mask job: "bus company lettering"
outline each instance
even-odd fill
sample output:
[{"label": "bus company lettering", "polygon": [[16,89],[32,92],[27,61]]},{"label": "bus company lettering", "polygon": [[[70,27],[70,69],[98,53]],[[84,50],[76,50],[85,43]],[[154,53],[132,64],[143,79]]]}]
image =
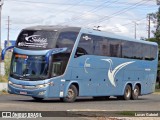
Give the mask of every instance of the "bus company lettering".
[{"label": "bus company lettering", "polygon": [[33,42],[42,43],[46,43],[47,42],[47,38],[41,38],[40,35],[33,35],[25,37],[25,40],[29,42]]},{"label": "bus company lettering", "polygon": [[87,40],[91,40],[91,38],[87,36],[83,36],[83,40],[84,38],[87,42]]}]

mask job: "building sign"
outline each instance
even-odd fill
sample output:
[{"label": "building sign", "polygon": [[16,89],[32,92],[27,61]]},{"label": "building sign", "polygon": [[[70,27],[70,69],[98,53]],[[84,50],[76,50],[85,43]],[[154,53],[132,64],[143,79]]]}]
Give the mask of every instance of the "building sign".
[{"label": "building sign", "polygon": [[5,40],[4,44],[4,48],[8,47],[9,46],[15,46],[16,41],[14,40],[9,40],[9,44],[7,40]]}]

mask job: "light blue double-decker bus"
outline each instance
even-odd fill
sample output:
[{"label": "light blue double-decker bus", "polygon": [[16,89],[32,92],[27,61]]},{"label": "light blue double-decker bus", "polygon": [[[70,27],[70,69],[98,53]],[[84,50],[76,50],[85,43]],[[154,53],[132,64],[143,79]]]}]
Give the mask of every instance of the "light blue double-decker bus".
[{"label": "light blue double-decker bus", "polygon": [[2,51],[2,57],[4,60],[5,51],[13,47],[13,53],[11,63],[10,73],[8,87],[8,92],[12,94],[24,95],[33,97],[36,100],[42,100],[45,98],[59,98],[66,102],[74,102],[78,96],[83,97],[88,96],[96,98],[107,98],[110,96],[115,96],[127,100],[131,99],[136,100],[138,96],[152,93],[155,89],[157,71],[158,55],[158,47],[157,43],[150,42],[123,37],[112,33],[78,27],[56,26],[36,26],[23,29],[18,36],[15,46],[11,46]]}]

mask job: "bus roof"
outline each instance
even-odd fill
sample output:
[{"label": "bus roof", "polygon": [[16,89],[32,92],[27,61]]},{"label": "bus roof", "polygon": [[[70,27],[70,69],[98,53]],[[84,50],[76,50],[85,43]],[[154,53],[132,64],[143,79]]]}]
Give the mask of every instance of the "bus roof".
[{"label": "bus roof", "polygon": [[63,26],[53,25],[49,26],[45,25],[38,25],[40,26],[36,26],[28,27],[22,30],[44,30],[59,31],[68,31],[66,30],[77,31],[77,32],[80,31],[81,33],[94,34],[92,35],[102,36],[106,37],[113,38],[121,40],[131,41],[136,42],[147,44],[155,45],[158,46],[158,44],[154,42],[144,41],[146,40],[139,40],[128,37],[123,36],[119,35],[109,32],[105,31],[101,31],[87,28],[75,27],[67,26]]},{"label": "bus roof", "polygon": [[44,25],[37,25],[39,26],[34,26],[25,28],[24,30],[43,30],[56,31],[64,31],[62,30],[66,31],[69,30],[74,31],[78,31],[79,32],[81,28],[80,27],[76,27],[62,26],[54,25],[50,26]]}]

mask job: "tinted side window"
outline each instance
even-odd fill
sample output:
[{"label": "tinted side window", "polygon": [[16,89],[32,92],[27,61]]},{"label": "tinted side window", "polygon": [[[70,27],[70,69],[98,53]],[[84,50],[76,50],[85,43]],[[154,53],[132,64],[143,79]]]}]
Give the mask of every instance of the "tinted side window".
[{"label": "tinted side window", "polygon": [[156,59],[157,55],[157,48],[158,50],[157,46],[150,46],[150,60],[152,60]]},{"label": "tinted side window", "polygon": [[75,55],[75,57],[78,57],[83,55],[88,54],[92,55],[93,53],[93,40],[91,36],[87,34],[82,34],[77,48]]},{"label": "tinted side window", "polygon": [[103,41],[100,42],[100,48],[101,54],[100,55],[104,56],[117,57],[121,57],[122,55],[122,51],[121,40],[119,40],[108,38],[103,38]]},{"label": "tinted side window", "polygon": [[101,54],[99,55],[106,56],[110,56],[109,43],[109,42],[108,38],[103,38],[103,40],[100,44],[100,48]]},{"label": "tinted side window", "polygon": [[87,54],[92,55],[96,55],[105,56],[114,57],[125,58],[132,59],[136,59],[143,60],[141,59],[148,60],[153,60],[156,58],[157,54],[157,48],[156,46],[152,46],[145,44],[129,41],[114,39],[115,38],[110,38],[98,36],[86,34],[82,34],[82,35],[79,42],[75,57],[79,57],[79,56]]},{"label": "tinted side window", "polygon": [[110,56],[113,57],[121,57],[122,55],[122,51],[121,47],[122,49],[121,45],[121,41],[119,40],[117,40],[109,38],[109,43],[108,41],[109,46]]},{"label": "tinted side window", "polygon": [[122,58],[132,58],[133,57],[132,54],[132,50],[133,46],[132,42],[124,41],[122,43]]},{"label": "tinted side window", "polygon": [[146,60],[150,60],[150,45],[143,44],[142,47],[142,51],[143,59]]},{"label": "tinted side window", "polygon": [[93,43],[93,54],[96,55],[102,55],[102,51],[101,47],[103,43],[103,37],[99,36],[92,35]]},{"label": "tinted side window", "polygon": [[143,59],[142,50],[142,44],[134,42],[132,43],[133,47],[132,45],[133,48],[132,49],[133,55],[132,53],[133,57],[132,55],[133,59]]},{"label": "tinted side window", "polygon": [[58,37],[56,47],[59,48],[67,47],[67,52],[71,53],[69,52],[71,52],[75,42],[78,35],[78,32],[70,32],[66,31],[68,32],[61,32]]}]

